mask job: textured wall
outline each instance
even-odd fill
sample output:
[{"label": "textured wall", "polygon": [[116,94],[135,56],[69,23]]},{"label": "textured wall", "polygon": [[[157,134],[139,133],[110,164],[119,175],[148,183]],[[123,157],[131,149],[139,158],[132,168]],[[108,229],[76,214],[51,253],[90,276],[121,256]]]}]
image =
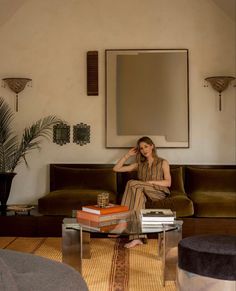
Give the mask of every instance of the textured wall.
[{"label": "textured wall", "polygon": [[[223,109],[219,112],[217,93],[205,85],[204,78],[213,75],[235,75],[235,22],[210,0],[104,0],[26,0],[14,8],[0,24],[0,77],[26,76],[33,79],[32,87],[27,87],[19,96],[19,111],[16,115],[16,129],[20,134],[22,129],[34,120],[49,114],[56,114],[73,125],[82,122],[91,125],[91,143],[83,147],[71,143],[63,147],[44,141],[42,151],[31,153],[28,158],[30,169],[22,165],[17,168],[17,176],[15,176],[9,203],[34,202],[48,189],[48,164],[52,162],[91,163],[114,163],[126,150],[105,148],[105,77],[104,50],[114,48],[189,48],[190,114],[190,149],[159,149],[159,155],[168,159],[172,163],[234,164],[236,160],[235,155],[236,131],[235,126],[235,89],[231,86],[223,94]],[[87,50],[99,50],[99,96],[86,96],[86,54]],[[14,93],[6,88],[0,87],[0,93],[14,108]]]}]

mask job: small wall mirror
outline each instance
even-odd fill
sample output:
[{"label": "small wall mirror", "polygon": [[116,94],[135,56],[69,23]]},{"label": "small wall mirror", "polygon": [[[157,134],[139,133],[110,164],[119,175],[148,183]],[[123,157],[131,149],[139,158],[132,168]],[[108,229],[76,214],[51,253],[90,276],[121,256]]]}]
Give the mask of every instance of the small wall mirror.
[{"label": "small wall mirror", "polygon": [[53,142],[62,146],[63,145],[70,142],[70,126],[64,123],[60,123],[58,124],[53,126]]},{"label": "small wall mirror", "polygon": [[73,126],[73,142],[79,144],[81,146],[86,145],[84,144],[90,143],[90,126],[86,124],[82,123],[80,123],[78,124]]},{"label": "small wall mirror", "polygon": [[188,64],[188,49],[166,49],[138,50],[134,49],[124,50],[107,49],[105,52],[106,64],[106,147],[111,148],[124,148],[134,146],[137,139],[144,135],[151,137],[158,148],[189,148],[189,97]]}]

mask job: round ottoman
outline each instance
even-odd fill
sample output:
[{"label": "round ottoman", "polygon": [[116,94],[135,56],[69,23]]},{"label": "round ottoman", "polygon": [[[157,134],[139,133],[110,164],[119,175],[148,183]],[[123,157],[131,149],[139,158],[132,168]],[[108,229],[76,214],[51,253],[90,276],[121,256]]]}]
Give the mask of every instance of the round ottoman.
[{"label": "round ottoman", "polygon": [[79,273],[71,267],[67,265],[31,254],[27,254],[9,250],[0,249],[0,290],[5,291],[55,291],[53,290],[62,291],[88,291],[87,285]]},{"label": "round ottoman", "polygon": [[194,236],[185,238],[180,241],[178,245],[178,262],[176,283],[177,285],[177,290],[186,291],[195,291],[199,290],[210,291],[236,291],[236,236],[230,235],[202,235],[200,236]]}]

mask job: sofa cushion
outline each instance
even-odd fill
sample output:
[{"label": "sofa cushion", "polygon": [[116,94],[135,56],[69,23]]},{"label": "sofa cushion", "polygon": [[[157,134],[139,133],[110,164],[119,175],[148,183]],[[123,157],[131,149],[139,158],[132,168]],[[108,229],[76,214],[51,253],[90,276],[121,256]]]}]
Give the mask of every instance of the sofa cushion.
[{"label": "sofa cushion", "polygon": [[191,194],[191,198],[194,204],[194,213],[196,217],[232,217],[236,218],[236,193],[232,192],[225,192],[217,191],[219,192],[207,191],[196,191],[192,193]]},{"label": "sofa cushion", "polygon": [[163,208],[166,209],[171,209],[171,210],[176,212],[176,216],[179,217],[185,217],[192,216],[194,213],[193,202],[185,195],[181,194],[183,193],[171,192],[171,194],[166,198],[162,200],[154,201],[148,199],[146,203],[146,208],[155,209]]},{"label": "sofa cushion", "polygon": [[236,217],[236,168],[216,167],[202,167],[194,166],[196,167],[187,166],[185,170],[185,188],[187,193],[194,204],[194,212],[195,216],[200,217]]},{"label": "sofa cushion", "polygon": [[79,188],[75,189],[65,189],[53,191],[38,200],[38,207],[39,213],[46,215],[55,215],[72,216],[72,210],[81,209],[85,205],[97,204],[97,195],[103,192],[109,192],[109,200],[112,204],[116,202],[116,193],[109,191],[105,189],[101,190],[93,189],[82,189]]},{"label": "sofa cushion", "polygon": [[183,172],[183,167],[181,166],[170,166],[171,180],[171,184],[170,191],[173,192],[178,192],[183,194],[186,195],[184,187]]},{"label": "sofa cushion", "polygon": [[60,166],[52,165],[51,168],[50,179],[51,184],[50,185],[51,191],[62,189],[70,189],[74,188],[76,189],[80,188],[81,189],[95,189],[99,190],[106,189],[107,191],[111,191],[116,192],[117,185],[116,184],[116,173],[112,169],[108,168],[77,168]]},{"label": "sofa cushion", "polygon": [[171,177],[171,181],[170,194],[168,197],[162,200],[156,201],[151,201],[149,198],[146,203],[146,208],[158,208],[171,209],[171,210],[176,212],[176,216],[179,217],[186,217],[191,216],[194,214],[194,210],[192,201],[190,200],[185,192],[183,180],[183,167],[181,166],[170,166]]}]

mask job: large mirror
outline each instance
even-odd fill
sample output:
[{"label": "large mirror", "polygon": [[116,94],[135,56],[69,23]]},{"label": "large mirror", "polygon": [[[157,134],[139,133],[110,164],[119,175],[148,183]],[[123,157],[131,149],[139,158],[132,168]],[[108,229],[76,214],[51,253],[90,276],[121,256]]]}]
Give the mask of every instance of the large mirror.
[{"label": "large mirror", "polygon": [[186,49],[125,50],[106,49],[105,53],[106,63],[106,147],[111,148],[126,148],[134,146],[137,139],[142,136],[146,135],[152,138],[158,148],[189,148],[189,117],[188,62],[188,50]]}]

